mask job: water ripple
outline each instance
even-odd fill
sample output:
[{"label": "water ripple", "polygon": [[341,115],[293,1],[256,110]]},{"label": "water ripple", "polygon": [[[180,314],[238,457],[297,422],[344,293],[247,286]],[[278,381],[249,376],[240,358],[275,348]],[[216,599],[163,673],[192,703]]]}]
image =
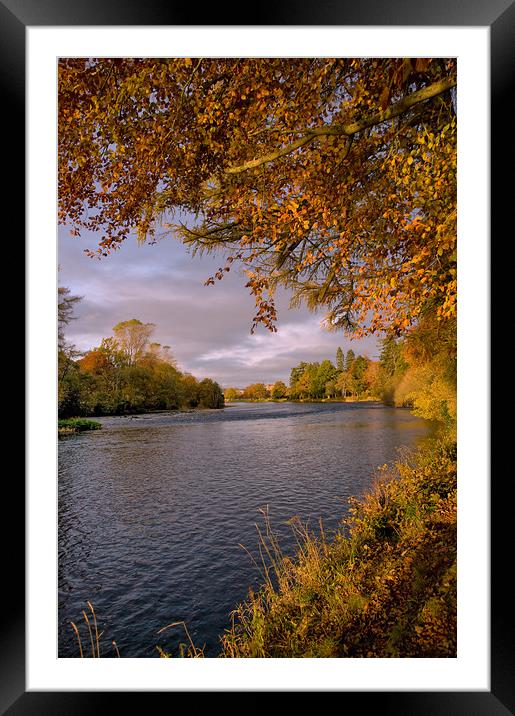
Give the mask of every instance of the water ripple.
[{"label": "water ripple", "polygon": [[296,545],[287,521],[295,514],[315,528],[322,517],[326,532],[336,528],[345,512],[348,497],[364,492],[376,467],[395,458],[398,446],[412,446],[428,433],[428,424],[401,410],[389,409],[377,403],[315,404],[234,404],[223,410],[182,413],[173,412],[127,417],[104,417],[102,431],[69,437],[59,442],[59,593],[59,656],[78,656],[77,646],[69,622],[78,620],[87,599],[94,603],[106,645],[115,639],[123,656],[157,657],[156,644],[173,651],[186,636],[177,629],[156,635],[161,626],[184,619],[196,643],[206,646],[206,656],[217,656],[220,635],[229,625],[229,613],[245,596],[249,586],[258,584],[260,574],[242,544],[257,558],[257,524],[263,524],[259,509],[266,504],[285,553],[291,553]]}]

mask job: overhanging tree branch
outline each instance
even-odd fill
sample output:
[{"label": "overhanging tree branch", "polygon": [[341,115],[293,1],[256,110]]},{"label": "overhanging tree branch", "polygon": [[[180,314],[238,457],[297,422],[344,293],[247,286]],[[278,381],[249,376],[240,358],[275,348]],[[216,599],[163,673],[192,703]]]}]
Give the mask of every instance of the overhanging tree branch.
[{"label": "overhanging tree branch", "polygon": [[416,104],[435,97],[457,85],[456,77],[448,77],[412,93],[383,111],[377,112],[362,119],[346,125],[331,125],[311,130],[307,130],[305,135],[294,142],[272,153],[250,160],[239,166],[229,167],[225,170],[225,174],[238,174],[276,160],[308,144],[319,137],[326,136],[345,136],[350,137],[359,132],[400,115]]}]

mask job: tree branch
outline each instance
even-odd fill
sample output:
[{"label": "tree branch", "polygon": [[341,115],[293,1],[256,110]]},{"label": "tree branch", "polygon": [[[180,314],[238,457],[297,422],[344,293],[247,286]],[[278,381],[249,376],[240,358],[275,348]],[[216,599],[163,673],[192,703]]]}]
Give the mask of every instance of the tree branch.
[{"label": "tree branch", "polygon": [[362,119],[346,125],[331,125],[306,131],[305,135],[294,142],[274,152],[246,162],[238,166],[229,167],[225,170],[226,174],[238,174],[276,160],[308,144],[321,136],[345,136],[350,137],[363,130],[393,118],[403,113],[416,104],[432,98],[456,86],[457,80],[453,77],[448,77],[412,93],[383,111],[380,111]]}]

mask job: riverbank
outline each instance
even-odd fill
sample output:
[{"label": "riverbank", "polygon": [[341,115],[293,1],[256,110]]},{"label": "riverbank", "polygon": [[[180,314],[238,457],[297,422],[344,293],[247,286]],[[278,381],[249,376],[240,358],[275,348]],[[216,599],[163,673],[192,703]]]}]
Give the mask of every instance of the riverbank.
[{"label": "riverbank", "polygon": [[[80,417],[68,418],[63,418],[58,420],[58,427],[64,432],[76,432],[80,430],[69,429],[81,424],[95,423],[101,428],[101,423],[94,419],[103,418],[118,418],[137,419],[141,416],[156,415],[170,415],[209,412],[216,412],[223,409],[225,406],[217,408],[203,407],[150,410],[129,411],[121,413],[97,413],[85,418]],[[85,426],[82,430],[94,429]]]},{"label": "riverbank", "polygon": [[76,420],[93,420],[96,418],[136,418],[140,415],[174,415],[177,413],[194,413],[223,410],[226,405],[221,405],[217,407],[211,407],[197,406],[193,408],[189,407],[173,408],[163,408],[148,410],[143,408],[131,410],[126,410],[112,413],[97,411],[86,416],[67,418],[59,418],[59,423]]},{"label": "riverbank", "polygon": [[256,657],[456,657],[456,444],[450,437],[442,437],[417,453],[380,471],[371,489],[361,499],[351,498],[350,514],[332,541],[310,535],[300,523],[294,525],[301,547],[294,561],[282,556],[266,516],[261,534],[265,581],[257,592],[249,591],[248,600],[236,608],[232,629],[222,637],[223,656],[231,658]]},{"label": "riverbank", "polygon": [[382,402],[380,398],[368,396],[366,397],[357,397],[338,398],[306,399],[297,399],[279,398],[281,399],[265,398],[254,399],[248,398],[236,398],[226,401],[226,405],[229,403],[277,403],[308,404],[331,403],[368,402]]}]

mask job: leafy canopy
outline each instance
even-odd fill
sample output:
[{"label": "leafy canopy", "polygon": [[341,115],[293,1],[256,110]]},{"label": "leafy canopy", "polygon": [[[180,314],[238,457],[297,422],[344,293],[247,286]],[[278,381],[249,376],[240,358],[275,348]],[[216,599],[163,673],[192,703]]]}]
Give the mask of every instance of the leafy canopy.
[{"label": "leafy canopy", "polygon": [[[161,230],[175,233],[196,250],[222,250],[225,264],[206,283],[222,278],[235,262],[242,265],[257,306],[255,321],[275,330],[274,290],[278,284],[291,288],[294,302],[304,301],[310,308],[325,307],[327,326],[359,335],[378,330],[403,334],[428,309],[442,321],[455,316],[456,307],[456,121],[453,89],[456,84],[456,62],[449,59],[360,58],[170,59],[71,59],[59,62],[59,218],[78,234],[83,227],[100,233],[98,248],[89,252],[104,257],[134,233],[142,241],[155,241]],[[184,215],[196,217],[185,224]]]}]

